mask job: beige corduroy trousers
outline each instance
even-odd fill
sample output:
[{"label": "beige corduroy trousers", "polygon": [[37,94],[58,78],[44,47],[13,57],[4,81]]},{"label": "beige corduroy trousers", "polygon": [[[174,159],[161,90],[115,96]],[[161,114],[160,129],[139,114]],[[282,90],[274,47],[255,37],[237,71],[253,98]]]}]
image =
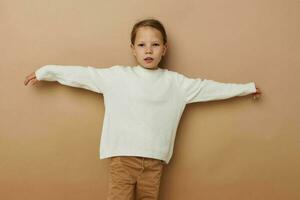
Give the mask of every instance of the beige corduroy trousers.
[{"label": "beige corduroy trousers", "polygon": [[161,160],[157,159],[141,157],[133,156],[117,156],[110,158],[109,167],[109,181],[108,196],[107,200],[158,200],[160,183],[161,178],[165,162]]}]

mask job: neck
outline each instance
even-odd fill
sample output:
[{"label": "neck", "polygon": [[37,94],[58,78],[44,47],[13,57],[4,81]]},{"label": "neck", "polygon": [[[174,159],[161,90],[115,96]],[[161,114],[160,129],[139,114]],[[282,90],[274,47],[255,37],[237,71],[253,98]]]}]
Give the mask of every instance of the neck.
[{"label": "neck", "polygon": [[151,68],[147,68],[141,65],[138,66],[140,66],[144,68],[144,69],[151,70],[158,70],[159,68],[160,67]]}]

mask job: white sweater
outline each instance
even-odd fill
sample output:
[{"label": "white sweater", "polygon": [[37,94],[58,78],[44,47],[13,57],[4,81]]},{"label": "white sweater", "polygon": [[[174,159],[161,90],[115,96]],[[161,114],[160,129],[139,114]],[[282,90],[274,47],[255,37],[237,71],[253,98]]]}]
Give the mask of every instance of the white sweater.
[{"label": "white sweater", "polygon": [[160,68],[155,70],[146,69],[139,65],[133,67],[129,66],[114,65],[114,66],[103,68],[76,66],[46,65],[36,70],[36,76],[38,80],[55,81],[68,86],[82,88],[103,94],[105,110],[104,119],[100,144],[100,159],[116,156],[139,156],[159,159],[169,163],[172,156],[174,143],[179,122],[186,105],[190,103],[225,99],[237,96],[243,96],[256,92],[255,84],[252,82],[246,84],[226,83],[221,83],[211,80],[197,78],[193,79],[179,73],[165,69]]}]

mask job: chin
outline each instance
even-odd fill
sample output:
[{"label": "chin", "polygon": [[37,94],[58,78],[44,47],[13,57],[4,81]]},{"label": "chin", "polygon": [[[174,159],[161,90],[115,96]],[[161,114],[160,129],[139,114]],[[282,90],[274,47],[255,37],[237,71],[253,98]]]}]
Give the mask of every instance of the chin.
[{"label": "chin", "polygon": [[145,68],[150,69],[157,69],[159,67],[157,66],[144,66]]},{"label": "chin", "polygon": [[144,63],[143,66],[147,68],[156,68],[159,66],[152,63]]}]

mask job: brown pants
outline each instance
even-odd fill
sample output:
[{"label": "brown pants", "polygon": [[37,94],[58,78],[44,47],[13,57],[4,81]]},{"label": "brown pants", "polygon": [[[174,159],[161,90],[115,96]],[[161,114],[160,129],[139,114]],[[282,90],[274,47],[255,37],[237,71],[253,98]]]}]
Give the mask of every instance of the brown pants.
[{"label": "brown pants", "polygon": [[147,158],[134,156],[118,156],[110,158],[109,168],[109,185],[108,196],[107,200],[146,200],[157,200],[159,195],[159,190],[161,177],[163,169],[164,162],[161,160],[151,158]]}]

